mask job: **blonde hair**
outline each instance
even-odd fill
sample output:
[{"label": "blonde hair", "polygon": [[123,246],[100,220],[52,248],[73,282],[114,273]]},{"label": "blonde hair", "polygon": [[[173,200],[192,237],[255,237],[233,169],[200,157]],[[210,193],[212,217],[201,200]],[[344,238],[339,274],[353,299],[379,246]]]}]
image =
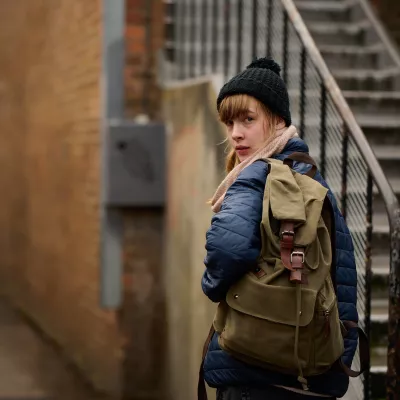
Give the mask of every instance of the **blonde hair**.
[{"label": "blonde hair", "polygon": [[[221,103],[219,109],[219,117],[222,123],[226,124],[231,120],[245,116],[248,113],[250,101],[253,97],[245,94],[236,94],[224,98]],[[265,114],[267,118],[267,122],[265,128],[266,139],[275,135],[277,125],[281,119],[281,118],[272,112],[265,104],[254,98],[257,103],[256,113],[259,110]],[[240,163],[239,159],[236,154],[234,148],[231,148],[226,156],[225,167],[227,173],[229,173],[234,167]]]}]

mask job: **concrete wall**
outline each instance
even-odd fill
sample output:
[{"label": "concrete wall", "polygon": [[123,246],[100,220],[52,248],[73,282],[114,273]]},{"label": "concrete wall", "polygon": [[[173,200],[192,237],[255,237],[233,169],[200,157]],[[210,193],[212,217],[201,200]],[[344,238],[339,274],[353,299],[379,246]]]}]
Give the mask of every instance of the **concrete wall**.
[{"label": "concrete wall", "polygon": [[99,306],[99,269],[100,129],[101,95],[100,90],[102,17],[101,2],[96,0],[2,0],[0,16],[0,193],[0,289],[25,311],[49,335],[57,341],[69,356],[99,389],[118,393],[120,389],[121,340],[115,312],[102,310]]},{"label": "concrete wall", "polygon": [[189,83],[183,86],[165,90],[163,96],[164,114],[169,131],[168,174],[167,241],[165,279],[167,293],[168,349],[167,381],[169,385],[169,398],[175,400],[196,399],[197,382],[203,344],[207,336],[212,320],[215,307],[203,294],[200,283],[204,267],[203,261],[205,254],[205,233],[209,226],[212,213],[207,202],[213,194],[223,174],[224,151],[225,145],[217,146],[225,137],[216,116],[215,105],[215,94],[209,82]]}]

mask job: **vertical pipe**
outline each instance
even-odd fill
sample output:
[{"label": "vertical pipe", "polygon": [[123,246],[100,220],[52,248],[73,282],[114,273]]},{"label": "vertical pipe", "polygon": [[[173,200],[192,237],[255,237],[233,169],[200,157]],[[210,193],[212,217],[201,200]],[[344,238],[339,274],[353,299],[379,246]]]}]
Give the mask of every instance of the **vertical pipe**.
[{"label": "vertical pipe", "polygon": [[341,165],[342,169],[341,174],[341,207],[342,215],[346,221],[347,215],[347,187],[348,165],[348,148],[349,138],[347,125],[343,124],[342,133],[343,136],[342,141],[342,156]]},{"label": "vertical pipe", "polygon": [[257,0],[253,0],[252,3],[252,57],[254,60],[257,56],[257,36],[258,26],[257,22],[258,22],[257,16],[258,12],[258,2]]},{"label": "vertical pipe", "polygon": [[102,100],[101,141],[101,196],[99,216],[100,224],[100,291],[100,302],[102,307],[115,309],[122,304],[122,283],[121,279],[123,267],[122,262],[122,239],[123,235],[121,214],[117,211],[105,206],[108,189],[108,176],[109,172],[107,161],[109,157],[109,119],[122,119],[124,115],[124,78],[125,43],[124,36],[125,22],[125,0],[115,0],[112,4],[107,0],[102,0],[103,12],[103,25],[104,29],[102,41],[102,68],[101,91]]},{"label": "vertical pipe", "polygon": [[267,4],[268,9],[267,14],[267,49],[266,49],[268,57],[272,57],[272,32],[273,12],[273,7],[274,3],[273,0],[268,0],[268,6]]},{"label": "vertical pipe", "polygon": [[320,171],[322,176],[326,175],[325,174],[326,162],[326,99],[327,95],[325,86],[323,82],[321,82],[321,91],[320,95],[321,97],[320,120],[320,159],[321,157],[320,166]]},{"label": "vertical pipe", "polygon": [[237,7],[237,16],[238,20],[237,29],[237,36],[236,40],[237,44],[236,63],[236,71],[238,74],[241,70],[242,66],[242,51],[243,29],[242,15],[243,11],[243,0],[238,0]]},{"label": "vertical pipe", "polygon": [[284,80],[287,86],[288,82],[288,15],[286,11],[284,11],[283,14],[283,50],[282,48],[283,54],[283,80]]},{"label": "vertical pipe", "polygon": [[305,128],[306,106],[306,77],[307,53],[305,48],[303,44],[301,53],[300,76],[300,104],[299,108],[300,118],[300,138],[304,138],[305,132]]},{"label": "vertical pipe", "polygon": [[[373,214],[372,208],[373,204],[373,183],[372,176],[368,171],[367,182],[367,191],[366,198],[367,202],[366,227],[366,258],[365,256],[366,264],[365,288],[366,294],[365,321],[365,331],[368,337],[370,337],[371,317],[371,288],[372,272],[371,267],[372,263],[371,256],[372,236],[373,228],[372,222]],[[364,400],[370,400],[370,364],[364,374]]]},{"label": "vertical pipe", "polygon": [[213,0],[212,5],[213,3],[212,16],[212,33],[211,44],[212,48],[211,52],[212,72],[216,72],[217,66],[217,56],[218,48],[217,50],[218,40],[218,18],[219,20],[218,11],[218,1],[214,0]]},{"label": "vertical pipe", "polygon": [[230,31],[231,7],[230,0],[224,0],[224,75],[225,79],[227,78],[229,74],[230,56]]}]

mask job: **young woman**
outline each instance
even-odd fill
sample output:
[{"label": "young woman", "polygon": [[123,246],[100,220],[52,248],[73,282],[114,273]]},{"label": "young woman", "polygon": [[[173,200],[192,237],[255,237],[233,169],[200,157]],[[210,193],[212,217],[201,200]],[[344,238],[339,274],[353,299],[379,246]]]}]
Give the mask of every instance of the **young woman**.
[{"label": "young woman", "polygon": [[[233,78],[222,87],[217,100],[217,107],[221,121],[226,125],[227,137],[231,148],[226,165],[227,175],[216,191],[212,199],[212,208],[215,213],[206,237],[206,268],[202,280],[203,292],[214,302],[224,301],[230,287],[255,266],[261,250],[261,236],[260,227],[264,190],[268,172],[267,164],[259,159],[269,157],[282,160],[291,153],[298,152],[308,153],[308,145],[298,137],[296,129],[291,123],[288,92],[280,74],[280,68],[272,59],[259,59],[250,64],[246,69]],[[331,370],[322,375],[308,378],[309,391],[304,391],[295,377],[249,365],[236,359],[221,349],[218,343],[218,334],[214,333],[204,361],[204,377],[209,386],[217,388],[217,400],[323,399],[341,397],[347,390],[349,381],[347,375],[337,370]],[[341,319],[357,322],[356,297],[357,279],[352,239],[331,192],[328,193],[335,212],[336,238],[337,294]],[[345,352],[341,360],[350,367],[357,345],[356,333],[351,332],[345,339]],[[293,170],[305,174],[312,166],[294,161]],[[318,171],[314,179],[328,187]]]}]

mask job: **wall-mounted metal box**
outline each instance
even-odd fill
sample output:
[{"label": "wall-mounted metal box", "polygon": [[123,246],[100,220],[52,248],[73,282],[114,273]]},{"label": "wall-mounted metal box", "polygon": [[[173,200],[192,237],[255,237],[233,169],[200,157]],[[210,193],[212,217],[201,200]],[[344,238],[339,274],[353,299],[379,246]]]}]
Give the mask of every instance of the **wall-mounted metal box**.
[{"label": "wall-mounted metal box", "polygon": [[110,124],[108,128],[106,144],[107,148],[105,153],[106,163],[105,201],[107,206],[114,207],[146,207],[163,206],[165,201],[166,157],[166,147],[165,128],[163,124],[138,124],[122,121],[117,121]]}]

